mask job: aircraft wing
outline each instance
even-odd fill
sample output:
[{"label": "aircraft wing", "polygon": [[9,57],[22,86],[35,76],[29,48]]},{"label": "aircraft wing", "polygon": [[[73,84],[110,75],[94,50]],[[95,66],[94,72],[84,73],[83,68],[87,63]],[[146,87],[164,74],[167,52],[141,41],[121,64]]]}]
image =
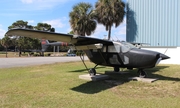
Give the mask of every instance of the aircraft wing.
[{"label": "aircraft wing", "polygon": [[43,39],[57,41],[66,42],[72,44],[76,46],[82,46],[86,45],[99,44],[99,43],[105,45],[109,45],[113,44],[113,42],[108,40],[104,40],[96,38],[82,36],[78,36],[69,34],[56,33],[52,32],[40,31],[36,30],[24,29],[12,29],[8,31],[7,31],[6,35],[9,36],[21,36],[33,38]]}]

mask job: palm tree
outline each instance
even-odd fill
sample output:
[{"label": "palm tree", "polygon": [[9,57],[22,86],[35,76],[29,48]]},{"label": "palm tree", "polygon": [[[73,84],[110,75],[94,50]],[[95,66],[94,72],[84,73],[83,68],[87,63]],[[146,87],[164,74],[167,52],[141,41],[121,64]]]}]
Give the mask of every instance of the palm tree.
[{"label": "palm tree", "polygon": [[113,25],[114,23],[116,28],[117,27],[121,24],[122,21],[123,23],[123,17],[124,19],[125,12],[124,7],[125,9],[125,4],[120,0],[98,0],[98,2],[96,2],[95,9],[96,7],[95,12],[96,16],[95,19],[96,19],[98,23],[103,24],[106,28],[106,29],[108,32],[108,40],[110,39],[111,33],[111,28]]},{"label": "palm tree", "polygon": [[95,20],[92,18],[94,17],[93,8],[91,4],[82,2],[74,6],[72,12],[69,13],[70,19],[70,24],[72,29],[75,34],[83,36],[88,35],[88,36],[92,34],[92,32],[94,32],[96,28],[97,25]]}]

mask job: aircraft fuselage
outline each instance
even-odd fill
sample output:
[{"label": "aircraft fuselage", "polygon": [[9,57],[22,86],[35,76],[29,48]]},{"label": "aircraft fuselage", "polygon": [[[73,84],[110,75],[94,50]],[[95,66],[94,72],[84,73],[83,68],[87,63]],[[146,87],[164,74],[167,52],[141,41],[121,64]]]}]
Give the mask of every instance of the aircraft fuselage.
[{"label": "aircraft fuselage", "polygon": [[101,48],[102,49],[97,49],[85,50],[85,52],[89,59],[94,63],[100,65],[115,67],[130,68],[128,69],[137,68],[142,69],[147,68],[151,68],[155,66],[155,65],[159,63],[159,61],[164,59],[168,59],[169,57],[165,55],[158,52],[151,51],[147,50],[139,49],[128,43],[114,42],[114,45],[106,45]]}]

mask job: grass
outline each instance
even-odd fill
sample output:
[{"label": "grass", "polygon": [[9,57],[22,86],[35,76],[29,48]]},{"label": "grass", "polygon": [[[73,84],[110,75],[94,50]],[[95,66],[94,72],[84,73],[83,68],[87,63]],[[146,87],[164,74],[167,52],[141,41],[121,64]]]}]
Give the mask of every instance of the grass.
[{"label": "grass", "polygon": [[[127,78],[131,77],[136,75],[136,70],[124,75],[111,75],[112,80],[120,83],[120,85],[116,85],[105,81],[91,82],[79,79],[77,76],[88,73],[81,62],[72,62],[70,63],[59,63],[48,65],[44,65],[18,68],[0,69],[0,108],[140,108],[179,108],[180,102],[180,73],[179,75],[180,70],[179,65],[160,65],[155,68],[146,70],[151,78],[152,77],[159,78],[159,80],[153,83],[146,83],[134,81],[128,81]],[[112,68],[106,67],[98,67],[97,70],[98,73],[104,72],[106,70],[112,70]],[[87,61],[88,67],[92,67],[95,65]]]}]

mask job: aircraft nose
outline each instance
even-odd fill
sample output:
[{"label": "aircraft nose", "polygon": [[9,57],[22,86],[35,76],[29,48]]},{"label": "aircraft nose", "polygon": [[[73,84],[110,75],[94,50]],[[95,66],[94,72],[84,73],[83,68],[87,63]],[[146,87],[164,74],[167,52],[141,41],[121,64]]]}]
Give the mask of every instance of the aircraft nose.
[{"label": "aircraft nose", "polygon": [[161,56],[162,60],[169,59],[170,57],[166,55],[162,54],[160,54],[160,58]]}]

